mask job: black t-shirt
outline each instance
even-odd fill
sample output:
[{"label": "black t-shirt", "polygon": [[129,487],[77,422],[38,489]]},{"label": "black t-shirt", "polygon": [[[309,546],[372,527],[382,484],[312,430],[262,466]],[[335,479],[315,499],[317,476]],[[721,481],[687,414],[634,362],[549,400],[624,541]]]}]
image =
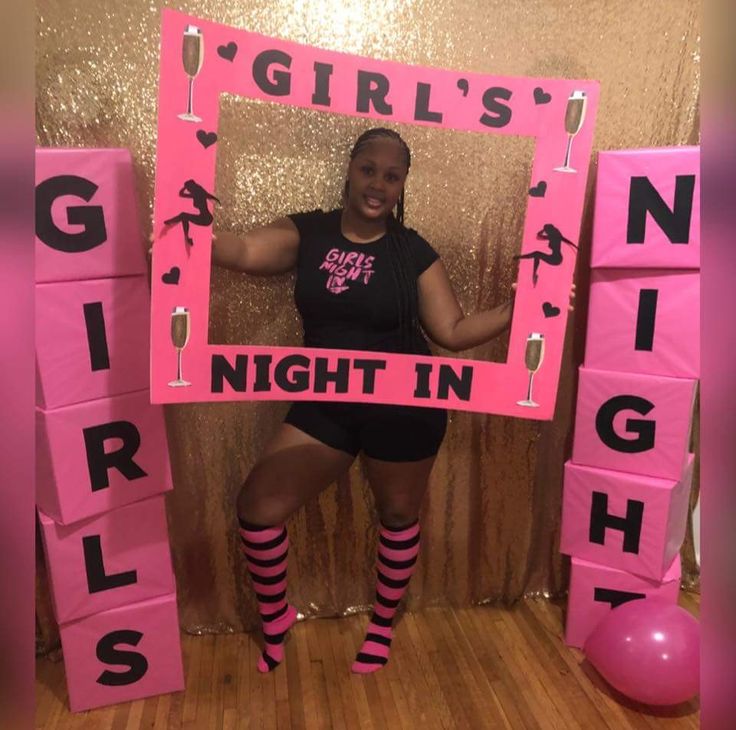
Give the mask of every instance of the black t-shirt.
[{"label": "black t-shirt", "polygon": [[[399,297],[392,267],[388,235],[370,243],[354,243],[341,234],[341,209],[328,212],[320,210],[289,215],[299,231],[300,238],[294,299],[303,321],[305,346],[314,347],[392,352],[402,351],[399,323]],[[416,278],[425,271],[439,256],[415,230],[408,229],[411,256],[414,262]],[[414,354],[430,354],[426,341],[418,330]]]}]

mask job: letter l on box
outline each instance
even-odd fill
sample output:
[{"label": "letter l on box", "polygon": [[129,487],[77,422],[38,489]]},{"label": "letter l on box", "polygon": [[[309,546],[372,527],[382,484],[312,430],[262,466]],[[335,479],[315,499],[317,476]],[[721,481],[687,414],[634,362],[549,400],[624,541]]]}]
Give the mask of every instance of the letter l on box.
[{"label": "letter l on box", "polygon": [[95,613],[175,591],[165,510],[164,497],[160,495],[113,510],[96,517],[66,526],[58,524],[39,511],[56,619],[61,624]]}]

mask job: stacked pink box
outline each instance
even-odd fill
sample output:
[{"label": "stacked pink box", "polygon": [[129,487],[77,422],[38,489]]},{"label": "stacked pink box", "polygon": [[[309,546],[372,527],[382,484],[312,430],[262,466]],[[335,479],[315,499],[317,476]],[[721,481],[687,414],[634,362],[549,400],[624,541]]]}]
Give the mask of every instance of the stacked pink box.
[{"label": "stacked pink box", "polygon": [[148,361],[149,295],[130,153],[125,150],[38,149],[36,156],[36,249],[37,503],[56,618],[59,622],[71,711],[76,711],[184,689],[175,588],[163,494],[172,488],[162,407],[150,405]]},{"label": "stacked pink box", "polygon": [[699,147],[601,152],[599,160],[593,239],[590,305],[584,367],[580,368],[573,457],[565,466],[561,552],[573,556],[565,638],[569,645],[581,647],[602,617],[622,602],[658,596],[676,603],[681,575],[679,553],[685,534],[694,458],[688,451],[699,367]]}]

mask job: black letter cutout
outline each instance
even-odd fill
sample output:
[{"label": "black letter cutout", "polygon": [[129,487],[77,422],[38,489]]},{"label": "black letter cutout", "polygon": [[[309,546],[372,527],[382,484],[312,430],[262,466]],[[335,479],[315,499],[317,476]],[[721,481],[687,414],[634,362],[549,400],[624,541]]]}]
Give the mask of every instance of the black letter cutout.
[{"label": "black letter cutout", "polygon": [[106,330],[102,302],[83,303],[83,309],[89,350],[91,371],[96,371],[110,369],[109,352],[106,337]]},{"label": "black letter cutout", "polygon": [[595,427],[600,438],[608,447],[622,453],[639,453],[652,449],[655,441],[655,422],[641,419],[626,419],[626,432],[639,434],[638,438],[632,439],[624,439],[613,431],[613,418],[622,410],[632,410],[645,416],[654,408],[654,404],[643,398],[632,395],[620,395],[610,399],[601,406],[596,416]]},{"label": "black letter cutout", "polygon": [[627,509],[625,518],[615,516],[608,514],[608,494],[594,491],[592,495],[592,499],[589,532],[589,542],[605,545],[605,532],[607,527],[612,529],[624,531],[623,550],[625,552],[638,554],[643,519],[644,503],[637,500],[627,499]]},{"label": "black letter cutout", "polygon": [[[146,472],[132,460],[140,445],[140,433],[133,423],[126,421],[115,421],[95,426],[84,428],[83,431],[91,488],[93,492],[109,487],[108,473],[110,468],[115,468],[129,480],[133,480],[147,476]],[[105,441],[114,438],[120,439],[123,443],[120,448],[109,453],[105,453]]]},{"label": "black letter cutout", "polygon": [[387,77],[382,74],[358,70],[358,83],[356,107],[356,112],[369,113],[371,101],[376,112],[381,114],[388,115],[392,114],[392,106],[384,101],[389,89],[389,81]]},{"label": "black letter cutout", "polygon": [[450,388],[460,400],[469,400],[471,395],[473,372],[473,366],[462,366],[460,377],[450,365],[442,364],[440,366],[438,382],[438,393],[437,397],[441,399],[448,399]]},{"label": "black letter cutout", "polygon": [[415,366],[416,378],[416,382],[414,394],[413,394],[415,398],[431,398],[431,392],[429,386],[429,377],[432,371],[432,364],[418,363]]},{"label": "black letter cutout", "polygon": [[640,289],[636,329],[635,346],[635,350],[642,351],[652,351],[655,326],[658,293],[658,289]]},{"label": "black letter cutout", "polygon": [[143,637],[143,633],[132,630],[118,630],[109,633],[102,637],[96,646],[96,655],[98,660],[106,664],[117,665],[128,665],[130,669],[124,672],[114,672],[106,670],[97,678],[97,683],[106,686],[123,686],[132,684],[140,680],[148,670],[148,661],[143,655],[137,652],[119,650],[114,647],[119,643],[136,646]]},{"label": "black letter cutout", "polygon": [[255,355],[253,359],[256,370],[256,375],[253,387],[254,392],[270,392],[271,388],[270,373],[270,366],[272,359],[271,355]]},{"label": "black letter cutout", "polygon": [[335,384],[335,393],[345,393],[348,391],[350,360],[347,358],[338,358],[337,363],[337,368],[334,372],[329,370],[329,362],[328,358],[318,357],[315,360],[314,387],[313,389],[315,393],[327,393],[327,385],[330,381]]},{"label": "black letter cutout", "polygon": [[212,356],[211,367],[211,392],[216,393],[222,393],[224,388],[224,381],[226,380],[235,392],[245,392],[246,388],[247,360],[247,355],[236,355],[235,364],[234,369],[230,364],[225,356],[216,354]]},{"label": "black letter cutout", "polygon": [[623,591],[612,589],[594,588],[594,601],[608,603],[614,608],[627,602],[633,600],[642,599],[646,598],[646,594]]},{"label": "black letter cutout", "polygon": [[322,105],[329,107],[331,103],[331,99],[329,93],[329,89],[330,77],[333,71],[333,65],[317,62],[314,63],[315,79],[315,90],[312,96],[312,103]]},{"label": "black letter cutout", "polygon": [[363,382],[362,393],[374,394],[376,370],[385,370],[387,364],[385,360],[356,359],[353,364],[354,368],[363,371]]},{"label": "black letter cutout", "polygon": [[105,571],[101,545],[101,535],[92,535],[83,537],[83,549],[88,588],[90,594],[108,590],[137,583],[137,571],[133,570],[115,574],[107,575]]},{"label": "black letter cutout", "polygon": [[441,123],[443,118],[442,112],[429,111],[429,103],[431,91],[431,85],[419,82],[417,86],[415,105],[414,119],[418,121],[428,121]]},{"label": "black letter cutout", "polygon": [[78,233],[69,233],[60,229],[54,224],[51,211],[54,201],[59,197],[66,195],[74,195],[88,202],[98,189],[97,185],[87,179],[72,175],[63,175],[50,178],[38,184],[35,197],[36,207],[36,235],[43,243],[56,250],[66,253],[80,253],[93,249],[107,240],[107,235],[103,210],[102,206],[68,206],[67,211],[67,222],[72,225],[84,225],[84,230]]},{"label": "black letter cutout", "polygon": [[673,244],[688,244],[695,182],[695,175],[677,175],[676,180],[673,211],[669,209],[659,193],[646,176],[631,177],[628,212],[627,235],[627,244],[644,244],[646,224],[646,215],[648,211]]},{"label": "black letter cutout", "polygon": [[490,127],[498,128],[506,126],[511,121],[512,113],[510,107],[497,101],[499,98],[507,100],[511,99],[512,93],[510,90],[503,87],[491,87],[484,92],[482,102],[487,111],[491,112],[497,116],[491,116],[485,113],[481,116],[479,121],[483,124]]},{"label": "black letter cutout", "polygon": [[[303,392],[309,388],[309,374],[308,370],[310,363],[309,357],[299,355],[290,355],[283,358],[277,363],[274,373],[274,380],[279,387],[288,392]],[[289,377],[291,368],[300,367],[305,368],[291,373],[291,378]]]},{"label": "black letter cutout", "polygon": [[272,82],[268,77],[269,67],[273,64],[280,64],[289,69],[293,58],[286,53],[278,50],[271,49],[258,53],[253,62],[253,80],[264,93],[274,96],[287,96],[291,89],[291,73],[281,70],[274,70]]}]

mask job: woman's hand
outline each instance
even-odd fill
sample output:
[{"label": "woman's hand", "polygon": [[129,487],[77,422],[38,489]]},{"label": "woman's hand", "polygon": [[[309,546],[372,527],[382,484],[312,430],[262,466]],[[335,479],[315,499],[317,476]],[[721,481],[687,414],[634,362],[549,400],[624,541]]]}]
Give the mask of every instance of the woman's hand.
[{"label": "woman's hand", "polygon": [[[569,300],[568,309],[570,312],[574,311],[574,300],[576,296],[576,285],[572,282],[569,294]],[[513,312],[513,304],[514,306],[516,292],[518,288],[518,284],[513,282],[511,286],[513,291],[512,296],[507,305],[511,307],[511,311]]]}]

